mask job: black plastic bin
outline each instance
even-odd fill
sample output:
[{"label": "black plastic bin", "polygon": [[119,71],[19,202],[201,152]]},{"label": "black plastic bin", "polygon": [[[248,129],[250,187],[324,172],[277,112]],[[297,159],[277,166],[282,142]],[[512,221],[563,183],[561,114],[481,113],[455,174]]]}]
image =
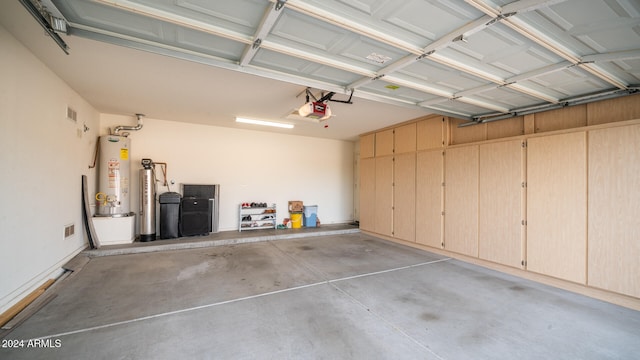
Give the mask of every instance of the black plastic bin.
[{"label": "black plastic bin", "polygon": [[165,192],[159,196],[160,210],[160,239],[167,239],[179,237],[179,225],[180,211],[181,195],[176,192]]}]

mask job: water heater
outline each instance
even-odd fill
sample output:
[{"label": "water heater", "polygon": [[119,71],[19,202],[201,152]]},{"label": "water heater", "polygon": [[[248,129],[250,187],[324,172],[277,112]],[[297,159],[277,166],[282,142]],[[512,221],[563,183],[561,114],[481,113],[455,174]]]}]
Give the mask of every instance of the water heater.
[{"label": "water heater", "polygon": [[108,135],[99,137],[98,189],[96,196],[97,204],[96,216],[104,216],[119,217],[132,215],[130,212],[130,193],[129,189],[130,173],[130,139],[124,136],[112,135]]},{"label": "water heater", "polygon": [[140,171],[140,215],[139,219],[140,223],[140,241],[153,241],[156,237],[156,185],[155,180],[154,165],[151,159],[142,159],[141,163],[143,167]]}]

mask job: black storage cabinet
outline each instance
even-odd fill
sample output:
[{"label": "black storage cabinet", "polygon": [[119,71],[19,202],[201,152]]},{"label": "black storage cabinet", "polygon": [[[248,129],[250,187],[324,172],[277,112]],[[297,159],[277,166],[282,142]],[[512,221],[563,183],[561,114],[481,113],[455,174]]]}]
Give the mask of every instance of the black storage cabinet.
[{"label": "black storage cabinet", "polygon": [[184,196],[181,202],[180,214],[180,235],[183,236],[207,235],[210,233],[211,223],[211,202],[205,198],[188,197]]},{"label": "black storage cabinet", "polygon": [[170,239],[179,237],[179,227],[180,211],[181,195],[176,192],[165,192],[159,196],[160,210],[160,239]]}]

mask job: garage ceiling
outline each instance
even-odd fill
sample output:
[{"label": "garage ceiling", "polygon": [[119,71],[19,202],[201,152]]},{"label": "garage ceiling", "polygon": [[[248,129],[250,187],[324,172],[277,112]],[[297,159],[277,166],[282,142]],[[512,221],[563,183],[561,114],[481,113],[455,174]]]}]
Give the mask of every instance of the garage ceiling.
[{"label": "garage ceiling", "polygon": [[[304,104],[304,89],[309,86],[316,95],[335,91],[334,99],[346,100],[353,90],[353,105],[341,104],[340,108],[357,107],[360,99],[411,110],[407,116],[434,113],[453,116],[475,122],[488,121],[636,92],[640,84],[640,0],[526,0],[514,1],[492,0],[298,0],[276,1],[254,0],[213,1],[197,0],[44,0],[49,12],[68,21],[69,35],[162,55],[296,85],[294,104]],[[283,104],[281,118],[290,118],[291,106]]]}]

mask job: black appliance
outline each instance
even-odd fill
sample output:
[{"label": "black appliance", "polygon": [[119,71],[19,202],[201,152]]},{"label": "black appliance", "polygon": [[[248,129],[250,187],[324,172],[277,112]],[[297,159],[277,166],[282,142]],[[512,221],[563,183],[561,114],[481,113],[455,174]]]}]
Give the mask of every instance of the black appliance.
[{"label": "black appliance", "polygon": [[207,185],[195,184],[183,184],[182,187],[183,187],[182,191],[184,198],[206,199],[209,203],[209,208],[210,210],[208,222],[208,232],[218,233],[219,229],[219,209],[220,185],[218,184]]},{"label": "black appliance", "polygon": [[185,236],[206,235],[210,233],[211,223],[211,202],[205,198],[188,197],[184,196],[181,202],[180,215],[180,232],[181,236]]}]

